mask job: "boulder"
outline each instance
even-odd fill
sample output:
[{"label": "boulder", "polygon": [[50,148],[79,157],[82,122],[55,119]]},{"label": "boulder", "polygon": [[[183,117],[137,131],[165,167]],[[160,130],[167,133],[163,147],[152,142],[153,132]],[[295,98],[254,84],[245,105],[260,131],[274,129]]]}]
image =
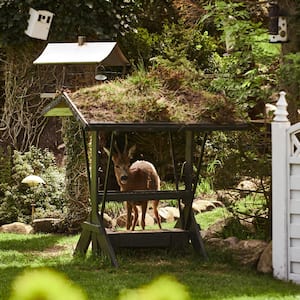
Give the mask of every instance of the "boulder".
[{"label": "boulder", "polygon": [[4,233],[8,233],[25,234],[29,234],[33,233],[33,227],[30,225],[19,222],[15,222],[10,224],[5,224],[0,227],[0,232]]},{"label": "boulder", "polygon": [[237,237],[233,236],[231,237],[227,237],[229,238],[224,239],[224,245],[229,248],[232,248],[236,246],[239,241],[239,239]]},{"label": "boulder", "polygon": [[118,227],[122,227],[120,228],[126,227],[127,214],[121,214],[117,217],[116,222],[116,226]]},{"label": "boulder", "polygon": [[[231,237],[224,239],[217,237],[212,237],[206,240],[206,244],[211,247],[222,249],[226,253],[230,253],[234,261],[235,261],[242,265],[252,267],[257,267],[258,270],[265,273],[270,272],[270,267],[272,271],[272,262],[270,262],[270,252],[266,248],[270,247],[267,242],[260,240],[240,240],[236,237]],[[264,253],[264,255],[261,254]]]},{"label": "boulder", "polygon": [[34,232],[39,233],[53,233],[57,232],[57,225],[62,221],[61,219],[53,218],[40,218],[42,219],[37,219],[33,220],[33,226]]},{"label": "boulder", "polygon": [[[126,227],[127,218],[127,214],[121,214],[116,220],[116,226],[121,227]],[[151,214],[146,213],[145,220],[145,226],[151,226],[155,224],[154,218],[150,215]],[[139,213],[138,222],[137,221],[137,226],[139,226],[141,218],[141,213]]]},{"label": "boulder", "polygon": [[104,227],[107,228],[114,228],[116,225],[116,220],[115,220],[108,215],[109,214],[104,213],[103,218]]},{"label": "boulder", "polygon": [[194,212],[198,213],[208,211],[210,211],[216,208],[215,204],[212,201],[206,200],[197,199],[193,201],[192,207],[194,211]]},{"label": "boulder", "polygon": [[236,244],[229,248],[231,250],[233,255],[233,259],[237,261],[242,265],[252,266],[256,266],[261,255],[267,246],[267,242],[260,240],[241,240]]},{"label": "boulder", "polygon": [[180,216],[179,209],[175,207],[171,207],[167,206],[168,207],[160,207],[158,210],[160,218],[161,216],[161,221],[164,222],[172,222],[178,219],[179,219]]},{"label": "boulder", "polygon": [[256,183],[252,180],[247,180],[247,179],[242,181],[238,184],[237,189],[239,190],[240,194],[241,197],[245,197],[253,192],[257,191],[258,189],[258,187]]},{"label": "boulder", "polygon": [[209,227],[207,230],[202,231],[202,235],[203,239],[207,240],[211,238],[220,236],[223,231],[224,227],[231,221],[231,218],[224,218],[220,219]]},{"label": "boulder", "polygon": [[236,246],[236,245],[239,241],[240,240],[236,237],[229,237],[225,239],[217,237],[212,237],[208,239],[207,239],[206,243],[210,246],[220,248],[224,248],[222,249],[226,251]]},{"label": "boulder", "polygon": [[272,261],[272,242],[269,242],[269,243],[262,253],[259,259],[257,266],[257,270],[262,273],[271,273],[273,272]]}]

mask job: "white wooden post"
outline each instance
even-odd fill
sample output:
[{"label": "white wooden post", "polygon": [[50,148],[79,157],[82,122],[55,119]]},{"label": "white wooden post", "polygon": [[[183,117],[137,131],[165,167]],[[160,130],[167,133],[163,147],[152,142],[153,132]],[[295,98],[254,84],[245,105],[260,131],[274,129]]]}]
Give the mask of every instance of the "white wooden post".
[{"label": "white wooden post", "polygon": [[282,91],[276,105],[277,107],[272,125],[272,236],[272,249],[273,271],[274,278],[275,277],[282,280],[288,280],[288,266],[287,259],[288,255],[287,251],[288,245],[287,210],[288,203],[287,194],[288,171],[287,158],[287,131],[290,126],[290,123],[287,117],[288,114],[287,109],[287,103],[285,97],[286,93]]}]

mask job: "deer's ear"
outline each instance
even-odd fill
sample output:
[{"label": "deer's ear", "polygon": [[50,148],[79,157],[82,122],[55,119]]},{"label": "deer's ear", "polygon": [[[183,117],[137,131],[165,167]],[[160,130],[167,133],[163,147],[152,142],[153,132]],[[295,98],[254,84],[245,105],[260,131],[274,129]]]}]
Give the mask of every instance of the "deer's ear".
[{"label": "deer's ear", "polygon": [[133,145],[128,151],[128,157],[131,158],[132,158],[134,153],[136,150],[136,145]]}]

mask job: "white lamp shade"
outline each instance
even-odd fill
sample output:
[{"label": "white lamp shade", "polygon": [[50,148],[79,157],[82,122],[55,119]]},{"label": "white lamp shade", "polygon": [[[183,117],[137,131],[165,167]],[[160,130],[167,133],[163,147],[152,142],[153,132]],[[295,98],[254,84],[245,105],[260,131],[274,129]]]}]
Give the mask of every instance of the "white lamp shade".
[{"label": "white lamp shade", "polygon": [[34,175],[30,175],[26,177],[22,180],[22,183],[24,183],[30,186],[37,186],[39,184],[45,184],[45,182],[41,177]]}]

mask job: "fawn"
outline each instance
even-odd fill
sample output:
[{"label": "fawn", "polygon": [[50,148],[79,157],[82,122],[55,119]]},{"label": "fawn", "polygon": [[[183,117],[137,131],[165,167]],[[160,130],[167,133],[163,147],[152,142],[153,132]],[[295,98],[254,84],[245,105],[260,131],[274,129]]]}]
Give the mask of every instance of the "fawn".
[{"label": "fawn", "polygon": [[[127,152],[127,141],[122,154],[115,143],[116,153],[112,154],[112,159],[114,166],[114,170],[117,181],[121,191],[148,190],[160,190],[160,179],[153,164],[147,161],[141,160],[136,161],[132,164],[129,163],[136,149],[136,145],[132,146]],[[137,205],[140,205],[142,210],[141,225],[142,229],[145,230],[145,217],[147,209],[148,201],[127,201],[127,220],[126,224],[127,230],[134,230],[138,220],[138,210]],[[160,229],[161,229],[161,224],[158,209],[159,200],[152,200],[154,214]],[[107,154],[109,154],[109,150],[104,149]],[[132,209],[134,213],[134,217],[132,217]]]}]

